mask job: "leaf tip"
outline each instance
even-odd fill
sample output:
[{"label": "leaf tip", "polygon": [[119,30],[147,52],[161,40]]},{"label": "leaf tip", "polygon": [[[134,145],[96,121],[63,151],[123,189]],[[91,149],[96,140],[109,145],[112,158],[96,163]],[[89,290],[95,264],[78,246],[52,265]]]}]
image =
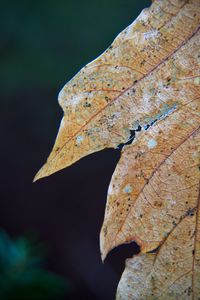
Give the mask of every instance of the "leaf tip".
[{"label": "leaf tip", "polygon": [[37,172],[32,181],[32,183],[34,183],[43,177],[41,175],[40,177],[40,172],[41,171]]},{"label": "leaf tip", "polygon": [[46,164],[41,168],[40,169],[36,174],[33,179],[33,183],[34,183],[40,179],[48,176],[49,175],[51,174],[47,174],[46,169],[45,171],[46,167]]},{"label": "leaf tip", "polygon": [[107,243],[107,241],[103,233],[103,229],[102,228],[100,235],[100,248],[101,258],[102,262],[104,262],[106,258],[108,253],[109,253],[111,249]]},{"label": "leaf tip", "polygon": [[107,253],[101,252],[101,258],[103,264],[106,258],[107,254]]}]

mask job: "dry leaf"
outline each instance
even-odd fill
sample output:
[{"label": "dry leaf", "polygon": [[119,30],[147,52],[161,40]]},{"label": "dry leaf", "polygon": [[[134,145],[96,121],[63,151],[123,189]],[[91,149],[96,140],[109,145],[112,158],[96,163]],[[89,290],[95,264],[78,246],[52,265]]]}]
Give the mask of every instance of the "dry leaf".
[{"label": "dry leaf", "polygon": [[[200,235],[199,228],[200,216],[197,212],[197,207],[189,212],[186,213],[178,223],[165,238],[156,253],[141,254],[131,259],[127,259],[126,267],[118,287],[117,296],[117,300],[140,299],[157,299],[161,300],[172,299],[185,299],[199,299],[200,291],[200,267],[199,263],[200,259]],[[200,141],[199,135],[196,138]]]},{"label": "dry leaf", "polygon": [[101,246],[103,259],[110,250],[120,244],[136,240],[141,247],[142,252],[150,251],[158,247],[162,241],[179,221],[186,215],[197,208],[198,204],[200,173],[199,169],[200,165],[200,151],[198,138],[200,126],[200,99],[195,96],[194,101],[190,100],[186,105],[160,120],[146,131],[139,134],[132,144],[126,147],[122,152],[122,156],[112,177],[108,192],[107,204],[104,222],[101,233]]},{"label": "dry leaf", "polygon": [[98,58],[83,68],[62,90],[59,95],[59,102],[65,112],[54,147],[46,163],[36,176],[35,180],[49,175],[75,162],[84,156],[108,147],[123,147],[121,158],[113,175],[108,192],[108,197],[104,222],[101,232],[101,250],[103,260],[111,249],[118,245],[136,240],[143,253],[154,250],[155,253],[141,254],[128,261],[127,266],[120,282],[117,295],[118,299],[200,299],[200,227],[199,213],[200,155],[200,0],[155,0],[149,9],[143,10],[139,17],[116,38],[111,46]]},{"label": "dry leaf", "polygon": [[[177,84],[177,88],[190,84],[190,80],[185,80],[186,75],[193,78],[199,87],[198,53],[193,54],[190,50],[196,46],[198,51],[200,14],[199,7],[199,0],[187,1],[162,1],[156,0],[149,9],[143,10],[139,17],[117,37],[109,49],[97,59],[83,68],[70,82],[65,85],[59,95],[59,102],[63,109],[64,113],[55,145],[46,163],[36,176],[35,180],[49,175],[73,163],[87,154],[109,147],[117,148],[120,143],[124,143],[130,138],[130,130],[137,129],[139,124],[143,127],[175,107],[179,107],[185,103],[185,99],[174,99],[178,92],[170,90]],[[192,68],[188,72],[188,69],[192,64]],[[157,97],[161,92],[162,96]]]},{"label": "dry leaf", "polygon": [[[130,164],[134,161],[134,157],[138,153],[142,153],[139,160],[143,157],[149,157],[153,161],[146,163],[142,177],[147,175],[139,196],[135,198],[134,193],[128,193],[127,197],[131,199],[123,198],[124,207],[115,208],[112,212],[112,215],[108,217],[109,222],[105,225],[113,236],[109,236],[113,243],[113,237],[122,238],[124,243],[126,239],[137,240],[141,247],[143,252],[157,248],[155,253],[151,254],[137,256],[127,262],[126,269],[119,284],[117,299],[199,299],[200,293],[200,210],[199,203],[200,199],[199,188],[200,175],[199,177],[200,135],[199,128],[192,131],[184,140],[180,146],[181,136],[176,135],[176,140],[179,143],[175,150],[172,142],[166,139],[166,147],[159,147],[160,142],[159,135],[157,138],[159,148],[150,150],[144,151],[145,145],[148,145],[150,137],[157,132],[165,133],[159,122],[153,131],[142,141],[141,152],[130,152],[130,147],[124,157],[120,162],[113,178],[112,184],[117,184],[116,179],[120,169],[128,165],[124,162],[130,157]],[[132,178],[129,182],[134,183],[139,186],[140,176],[137,167],[137,163],[133,164],[130,169],[133,170]],[[164,151],[164,155],[149,177],[148,166],[151,166]],[[115,207],[115,203],[110,199],[109,205]],[[119,221],[119,216],[122,211],[123,222]],[[174,150],[169,154],[167,145]],[[139,180],[134,181],[133,178],[139,174]],[[113,229],[116,224],[116,227],[121,226],[120,230]],[[125,208],[131,203],[130,210]],[[120,187],[124,189],[124,186],[118,182]],[[112,217],[115,222],[110,221]],[[127,185],[126,181],[122,182]]]}]

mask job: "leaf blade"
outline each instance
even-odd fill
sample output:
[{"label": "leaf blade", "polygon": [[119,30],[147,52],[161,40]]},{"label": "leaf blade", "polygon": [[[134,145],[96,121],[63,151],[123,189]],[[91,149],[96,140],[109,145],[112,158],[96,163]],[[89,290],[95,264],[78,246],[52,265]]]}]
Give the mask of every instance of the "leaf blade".
[{"label": "leaf blade", "polygon": [[194,222],[196,222],[196,228],[199,227],[200,222],[199,213],[199,204],[200,200],[198,194],[198,205],[196,213],[192,216],[186,215],[180,222],[171,232],[157,251],[154,253],[141,254],[132,258],[127,260],[126,267],[118,286],[117,295],[116,300],[139,299],[160,300],[169,299],[190,299],[194,300],[199,298],[200,291],[199,280],[199,255],[200,245],[199,241],[200,235],[200,231],[194,228]]},{"label": "leaf blade", "polygon": [[[85,155],[111,147],[116,148],[118,144],[126,142],[129,136],[129,132],[137,121],[137,117],[133,111],[129,118],[124,125],[126,110],[130,110],[130,104],[135,100],[134,106],[139,100],[135,99],[134,90],[139,88],[139,82],[146,80],[146,77],[162,65],[197,32],[199,26],[200,14],[196,12],[199,4],[194,1],[175,1],[172,3],[168,1],[160,1],[156,0],[149,9],[143,11],[136,21],[132,24],[119,35],[109,49],[98,58],[80,71],[69,83],[65,85],[59,96],[59,101],[64,111],[64,123],[61,123],[60,129],[55,144],[47,162],[35,177],[35,181],[43,177],[47,176],[68,166],[75,162]],[[143,119],[151,103],[145,104],[145,108],[140,118]],[[188,31],[182,31],[181,27],[186,19],[188,26]],[[193,21],[190,17],[195,14]],[[137,97],[141,97],[140,92]],[[148,113],[151,115],[152,111]]]}]

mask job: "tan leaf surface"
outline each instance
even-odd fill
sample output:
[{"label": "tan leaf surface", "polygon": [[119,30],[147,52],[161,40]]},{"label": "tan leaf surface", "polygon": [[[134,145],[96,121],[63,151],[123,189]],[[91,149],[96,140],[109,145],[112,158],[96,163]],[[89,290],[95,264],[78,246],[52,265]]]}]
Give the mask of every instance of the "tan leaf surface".
[{"label": "tan leaf surface", "polygon": [[[150,8],[144,10],[134,22],[118,35],[109,49],[103,53],[100,57],[86,66],[68,83],[64,87],[59,95],[59,102],[64,111],[64,115],[55,144],[47,162],[37,174],[35,180],[49,175],[73,163],[82,157],[93,152],[110,147],[116,148],[120,143],[124,143],[130,138],[130,130],[137,129],[138,125],[143,127],[148,124],[166,114],[173,109],[179,109],[180,105],[185,105],[190,99],[180,90],[195,83],[199,88],[199,59],[197,52],[199,46],[200,0],[155,0]],[[196,93],[191,87],[191,96]]]},{"label": "tan leaf surface", "polygon": [[197,141],[194,137],[200,131],[200,98],[195,97],[190,102],[163,119],[159,120],[155,125],[149,128],[147,132],[143,132],[134,140],[132,144],[123,149],[121,158],[113,175],[108,192],[107,204],[104,222],[101,232],[101,247],[103,260],[110,250],[120,244],[136,240],[141,247],[143,252],[150,251],[159,246],[163,239],[182,218],[188,212],[197,207],[197,203],[200,175],[200,151]]},{"label": "tan leaf surface", "polygon": [[[126,264],[126,268],[119,283],[116,300],[126,300],[130,299],[135,300],[142,300],[146,299],[151,300],[175,300],[173,299],[182,300],[190,300],[199,299],[200,293],[200,221],[199,207],[194,209],[194,213],[185,214],[179,222],[166,237],[156,253],[148,254],[141,254],[132,258],[127,260]],[[200,143],[200,135],[197,133],[196,137]]]},{"label": "tan leaf surface", "polygon": [[[109,188],[105,215],[100,238],[102,258],[104,259],[109,251],[120,244],[136,241],[141,246],[141,254],[127,261],[127,265],[118,288],[117,299],[151,299],[188,299],[195,300],[200,299],[200,186],[200,0],[155,0],[149,9],[143,10],[139,17],[116,38],[111,46],[98,58],[83,68],[62,90],[59,95],[59,102],[65,112],[63,117],[55,144],[47,162],[37,174],[35,180],[49,175],[75,162],[82,157],[105,148],[123,146],[121,158],[113,175]],[[153,250],[155,253],[146,253]]]}]

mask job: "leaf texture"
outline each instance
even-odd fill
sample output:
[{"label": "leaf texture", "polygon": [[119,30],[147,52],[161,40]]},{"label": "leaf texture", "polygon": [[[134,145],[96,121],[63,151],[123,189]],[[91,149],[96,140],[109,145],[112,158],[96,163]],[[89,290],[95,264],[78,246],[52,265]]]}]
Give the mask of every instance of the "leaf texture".
[{"label": "leaf texture", "polygon": [[[177,299],[199,299],[200,291],[200,286],[199,282],[200,278],[200,225],[199,202],[198,207],[185,214],[168,234],[163,241],[156,253],[141,254],[131,259],[128,259],[126,263],[126,268],[119,283],[116,300],[141,299],[163,299],[161,300],[170,299],[172,300]],[[200,142],[200,135],[196,135],[196,137]],[[199,193],[198,195],[198,202],[199,200]]]},{"label": "leaf texture", "polygon": [[47,162],[36,175],[35,180],[49,175],[75,162],[86,155],[109,147],[122,148],[121,158],[115,170],[110,183],[104,220],[100,236],[100,243],[102,259],[115,247],[121,244],[135,241],[141,246],[141,253],[127,261],[125,270],[118,286],[117,299],[142,299],[188,299],[195,300],[200,299],[200,154],[200,0],[154,0],[150,8],[144,10],[134,22],[118,35],[111,46],[97,59],[84,67],[62,90],[59,95],[59,102],[63,109],[64,114],[55,144]]},{"label": "leaf texture", "polygon": [[[160,120],[146,132],[140,134],[131,145],[126,147],[113,175],[108,192],[107,204],[104,222],[101,233],[101,246],[103,259],[110,250],[120,244],[136,240],[141,247],[143,252],[150,251],[157,248],[167,233],[176,225],[186,212],[197,207],[198,190],[200,177],[200,151],[197,142],[194,138],[195,134],[199,134],[200,126],[200,98],[197,99],[195,94],[194,100],[185,105],[165,118]],[[192,154],[188,158],[188,150]]]},{"label": "leaf texture", "polygon": [[[190,52],[190,45],[198,42],[200,18],[199,0],[178,0],[162,1],[156,0],[149,9],[144,10],[134,22],[118,35],[111,46],[97,59],[84,67],[70,82],[65,85],[59,95],[59,102],[63,109],[64,114],[55,144],[47,162],[37,174],[35,180],[49,175],[72,164],[85,155],[110,147],[117,148],[119,144],[126,143],[130,136],[130,130],[137,129],[138,125],[145,126],[160,114],[174,107],[175,103],[177,107],[183,103],[182,99],[175,100],[170,94],[171,85],[168,90],[161,85],[168,82],[170,76],[172,76],[171,86],[175,83],[177,78],[184,77],[185,67],[184,60],[188,60],[186,49]],[[193,77],[199,74],[198,69],[192,68],[188,75]],[[153,97],[154,93],[158,94],[161,89],[164,99]],[[174,58],[180,57],[183,53],[184,57],[175,63]]]}]

